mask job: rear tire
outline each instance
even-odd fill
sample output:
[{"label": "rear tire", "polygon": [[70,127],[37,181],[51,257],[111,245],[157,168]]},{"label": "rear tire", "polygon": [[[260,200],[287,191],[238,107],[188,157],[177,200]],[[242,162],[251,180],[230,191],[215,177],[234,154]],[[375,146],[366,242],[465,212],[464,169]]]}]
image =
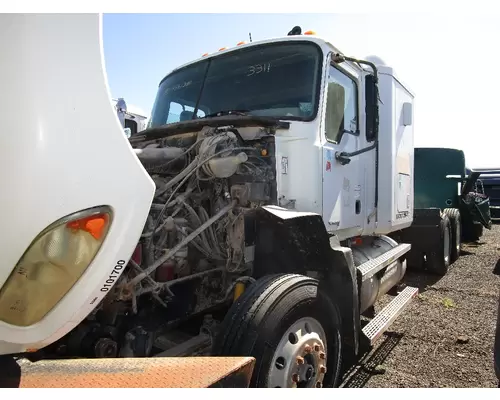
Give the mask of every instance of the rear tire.
[{"label": "rear tire", "polygon": [[224,319],[214,343],[213,354],[220,356],[253,356],[256,360],[250,387],[310,387],[333,386],[337,384],[341,360],[341,344],[340,315],[337,308],[325,294],[318,290],[318,281],[301,275],[281,274],[262,278],[248,288],[231,307]]},{"label": "rear tire", "polygon": [[444,276],[448,272],[451,256],[451,227],[449,218],[443,213],[439,226],[440,232],[440,238],[434,249],[430,252],[426,254],[427,260],[427,269],[431,272],[440,276]]},{"label": "rear tire", "polygon": [[450,221],[451,233],[451,241],[450,264],[455,262],[459,258],[461,250],[462,235],[461,228],[461,219],[459,210],[455,208],[448,208],[443,211],[448,217]]}]

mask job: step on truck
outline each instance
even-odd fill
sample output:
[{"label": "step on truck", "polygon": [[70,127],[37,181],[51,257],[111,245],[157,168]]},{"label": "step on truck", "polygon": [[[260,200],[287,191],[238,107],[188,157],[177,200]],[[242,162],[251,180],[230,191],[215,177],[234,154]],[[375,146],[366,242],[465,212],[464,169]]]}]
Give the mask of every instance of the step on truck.
[{"label": "step on truck", "polygon": [[491,230],[491,222],[489,207],[489,199],[477,186],[479,173],[466,168],[465,156],[463,150],[448,148],[414,148],[414,199],[413,222],[410,227],[390,235],[395,239],[411,244],[412,248],[407,255],[408,269],[426,269],[430,272],[439,275],[445,275],[451,265],[459,258],[462,242],[473,242],[479,240],[483,233],[483,226]]},{"label": "step on truck", "polygon": [[[147,129],[126,139],[110,97],[102,55],[101,18],[95,15],[9,15],[0,15],[0,48],[5,62],[0,64],[0,78],[7,93],[1,106],[9,139],[1,144],[8,156],[2,159],[0,214],[7,229],[0,231],[3,248],[0,270],[0,351],[4,365],[2,379],[12,386],[240,386],[286,388],[335,387],[362,352],[377,340],[418,293],[418,288],[405,287],[377,314],[370,313],[376,301],[402,281],[411,244],[391,239],[390,234],[411,227],[414,217],[413,176],[413,93],[379,57],[362,60],[345,56],[329,42],[298,26],[281,38],[244,43],[203,56],[172,71],[161,80]],[[101,121],[91,128],[84,122],[89,112]]]}]

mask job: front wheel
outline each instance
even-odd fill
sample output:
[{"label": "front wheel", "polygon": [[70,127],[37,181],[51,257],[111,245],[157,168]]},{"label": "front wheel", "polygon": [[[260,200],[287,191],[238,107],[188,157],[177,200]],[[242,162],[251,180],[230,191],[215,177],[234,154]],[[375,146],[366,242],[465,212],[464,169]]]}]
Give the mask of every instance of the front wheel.
[{"label": "front wheel", "polygon": [[215,341],[213,354],[223,356],[253,356],[256,362],[250,386],[265,388],[301,388],[329,386],[336,386],[340,369],[340,321],[338,309],[323,292],[318,291],[318,281],[301,275],[273,275],[261,279],[251,286],[247,290],[233,305],[225,317]]}]

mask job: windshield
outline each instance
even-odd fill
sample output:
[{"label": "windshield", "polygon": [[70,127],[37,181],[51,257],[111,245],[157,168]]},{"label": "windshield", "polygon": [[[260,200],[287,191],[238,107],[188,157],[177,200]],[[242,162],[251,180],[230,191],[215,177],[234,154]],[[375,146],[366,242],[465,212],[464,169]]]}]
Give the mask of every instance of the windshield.
[{"label": "windshield", "polygon": [[[164,79],[160,85],[153,109],[149,127],[152,128],[176,122],[199,118],[223,111],[242,111],[250,115],[274,117],[282,119],[301,120],[305,121],[314,119],[316,115],[321,72],[322,54],[318,46],[310,42],[288,42],[256,46],[233,52],[188,66],[172,73]],[[196,115],[192,115],[197,107]]]}]

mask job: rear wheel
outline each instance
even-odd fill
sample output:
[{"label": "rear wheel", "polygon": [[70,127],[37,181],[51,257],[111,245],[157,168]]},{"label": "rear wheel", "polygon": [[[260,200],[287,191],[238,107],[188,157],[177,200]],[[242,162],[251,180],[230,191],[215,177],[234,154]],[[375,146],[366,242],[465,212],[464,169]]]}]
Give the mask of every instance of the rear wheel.
[{"label": "rear wheel", "polygon": [[451,257],[451,227],[449,218],[444,214],[443,214],[439,225],[440,235],[438,243],[436,243],[436,247],[426,254],[427,262],[427,269],[431,272],[444,277],[448,271]]},{"label": "rear wheel", "polygon": [[338,309],[325,294],[319,291],[317,280],[299,275],[273,275],[259,280],[247,289],[233,305],[226,315],[215,341],[213,354],[223,356],[253,356],[256,362],[250,386],[268,388],[300,388],[330,386],[336,385],[340,368],[340,321]]},{"label": "rear wheel", "polygon": [[461,219],[459,210],[454,208],[448,208],[443,211],[448,217],[450,221],[451,235],[451,242],[450,263],[454,262],[459,258],[461,249],[461,239],[462,235],[461,228]]}]

